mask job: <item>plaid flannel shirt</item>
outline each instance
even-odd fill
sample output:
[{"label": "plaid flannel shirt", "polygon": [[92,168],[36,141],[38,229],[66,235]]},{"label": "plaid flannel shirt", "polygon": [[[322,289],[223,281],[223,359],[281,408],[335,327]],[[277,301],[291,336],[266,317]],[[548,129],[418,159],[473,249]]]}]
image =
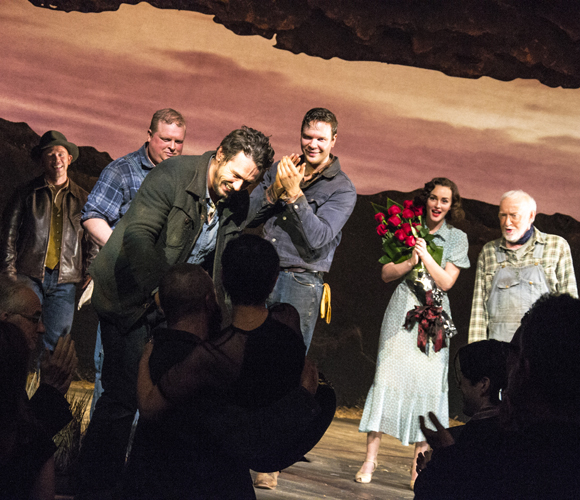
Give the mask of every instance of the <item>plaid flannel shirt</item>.
[{"label": "plaid flannel shirt", "polygon": [[145,143],[140,149],[115,160],[105,167],[89,196],[87,202],[82,211],[81,220],[85,221],[92,218],[98,218],[106,220],[110,227],[114,228],[121,218],[127,211],[143,180],[155,166],[148,157]]},{"label": "plaid flannel shirt", "polygon": [[551,293],[567,293],[574,297],[578,297],[577,287],[569,244],[563,237],[544,233],[535,228],[531,243],[519,261],[515,251],[507,248],[504,239],[488,242],[483,248],[478,258],[469,330],[469,343],[487,339],[488,314],[487,305],[491,289],[493,278],[499,266],[495,253],[496,242],[500,241],[500,251],[506,252],[506,264],[517,268],[534,264],[533,251],[537,242],[545,244],[541,264],[544,270],[548,287]]}]

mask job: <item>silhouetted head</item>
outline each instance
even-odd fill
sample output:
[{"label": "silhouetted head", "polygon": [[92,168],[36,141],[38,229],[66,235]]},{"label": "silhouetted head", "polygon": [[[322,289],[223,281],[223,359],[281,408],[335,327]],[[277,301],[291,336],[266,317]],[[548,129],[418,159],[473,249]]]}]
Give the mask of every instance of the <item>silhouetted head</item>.
[{"label": "silhouetted head", "polygon": [[29,351],[25,338],[16,325],[0,320],[0,422],[1,432],[8,426],[14,425],[17,418],[23,411],[23,396],[25,392],[28,371]]},{"label": "silhouetted head", "polygon": [[210,328],[210,335],[216,333],[215,329],[219,330],[221,319],[220,309],[217,303],[213,282],[207,272],[198,265],[185,263],[173,265],[165,274],[160,281],[159,292],[159,301],[171,329],[179,322],[197,314],[207,314]]},{"label": "silhouetted head", "polygon": [[464,408],[463,412],[470,417],[481,408],[481,404],[486,400],[493,405],[498,405],[500,401],[500,392],[507,387],[507,362],[511,344],[491,339],[472,343],[461,347],[455,357],[455,371],[457,380],[463,395]]},{"label": "silhouetted head", "polygon": [[567,295],[546,295],[538,300],[522,319],[520,326],[514,335],[512,343],[519,351],[509,371],[506,395],[512,414],[516,414],[518,418],[542,418],[545,414],[578,422],[580,417],[580,373],[578,357],[580,350],[580,300]]},{"label": "silhouetted head", "polygon": [[264,239],[254,235],[245,234],[227,244],[222,256],[222,280],[224,288],[234,305],[263,305],[274,287],[279,271],[279,258],[275,249],[271,243]]}]

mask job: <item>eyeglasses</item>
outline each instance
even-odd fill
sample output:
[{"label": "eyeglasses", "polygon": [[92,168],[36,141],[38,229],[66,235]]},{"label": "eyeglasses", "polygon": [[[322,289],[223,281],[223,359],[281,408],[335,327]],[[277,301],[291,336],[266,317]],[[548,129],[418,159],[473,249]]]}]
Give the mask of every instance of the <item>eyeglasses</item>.
[{"label": "eyeglasses", "polygon": [[14,312],[11,314],[18,315],[19,315],[34,324],[38,324],[41,321],[42,317],[42,313],[36,313],[33,315],[28,315],[18,312]]}]

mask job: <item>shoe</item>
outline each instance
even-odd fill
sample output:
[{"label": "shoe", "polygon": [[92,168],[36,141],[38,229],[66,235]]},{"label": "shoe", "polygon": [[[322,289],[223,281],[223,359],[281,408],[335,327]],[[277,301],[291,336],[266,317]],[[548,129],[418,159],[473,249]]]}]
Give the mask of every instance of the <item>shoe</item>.
[{"label": "shoe", "polygon": [[272,490],[276,488],[277,484],[277,478],[280,472],[276,472],[272,473],[257,473],[256,477],[254,481],[254,488],[267,489]]},{"label": "shoe", "polygon": [[360,470],[356,473],[355,478],[355,482],[362,483],[370,483],[372,479],[372,476],[377,467],[377,462],[373,460],[366,460],[363,462],[363,466],[365,462],[369,462],[373,463],[373,468],[372,472],[368,473],[364,473]]}]

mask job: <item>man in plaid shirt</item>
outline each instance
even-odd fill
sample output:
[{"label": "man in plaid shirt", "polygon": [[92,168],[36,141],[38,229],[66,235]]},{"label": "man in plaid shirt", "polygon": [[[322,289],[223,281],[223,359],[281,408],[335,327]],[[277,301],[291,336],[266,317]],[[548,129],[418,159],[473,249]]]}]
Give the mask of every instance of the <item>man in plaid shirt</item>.
[{"label": "man in plaid shirt", "polygon": [[541,232],[533,226],[536,213],[536,203],[530,195],[520,190],[506,192],[500,200],[499,215],[502,238],[487,243],[483,248],[478,259],[469,331],[469,343],[492,338],[509,342],[520,323],[521,318],[538,298],[545,294],[567,293],[574,297],[578,297],[577,287],[569,244],[562,237]]},{"label": "man in plaid shirt", "polygon": [[[101,247],[105,245],[113,230],[121,218],[126,212],[147,174],[159,163],[173,156],[181,155],[186,132],[186,121],[180,113],[170,108],[166,108],[154,112],[147,134],[147,141],[137,150],[115,160],[105,167],[89,196],[81,214],[81,219],[83,226],[93,241]],[[94,393],[91,408],[91,416],[97,401],[103,390],[100,380],[103,361],[103,351],[99,324],[95,346],[94,359],[96,372]]]}]

